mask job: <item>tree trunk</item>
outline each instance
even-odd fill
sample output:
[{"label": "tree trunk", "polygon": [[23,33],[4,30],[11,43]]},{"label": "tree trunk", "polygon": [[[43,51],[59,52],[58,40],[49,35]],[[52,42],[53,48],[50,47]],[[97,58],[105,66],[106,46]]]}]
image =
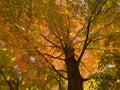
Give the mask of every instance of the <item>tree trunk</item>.
[{"label": "tree trunk", "polygon": [[72,62],[69,60],[69,63],[67,64],[68,78],[68,90],[83,90],[83,79],[80,74],[78,66],[78,63],[76,61]]},{"label": "tree trunk", "polygon": [[70,48],[65,48],[65,52],[66,62],[67,69],[68,79],[68,90],[83,90],[83,83],[84,81],[81,75],[80,76],[79,67],[79,62],[76,61],[74,56],[74,52],[72,48],[68,47]]}]

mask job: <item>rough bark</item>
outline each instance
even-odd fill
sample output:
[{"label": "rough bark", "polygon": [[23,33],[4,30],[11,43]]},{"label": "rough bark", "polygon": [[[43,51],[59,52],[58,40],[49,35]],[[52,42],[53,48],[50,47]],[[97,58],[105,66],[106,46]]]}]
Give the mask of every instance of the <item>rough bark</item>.
[{"label": "rough bark", "polygon": [[76,62],[70,62],[70,65],[69,63],[67,64],[68,76],[68,90],[83,90],[83,80],[79,72],[78,65]]},{"label": "rough bark", "polygon": [[83,83],[84,81],[80,74],[79,69],[79,62],[76,61],[74,55],[74,51],[71,47],[67,47],[66,49],[65,47],[65,51],[66,63],[67,67],[68,79],[68,90],[83,90]]}]

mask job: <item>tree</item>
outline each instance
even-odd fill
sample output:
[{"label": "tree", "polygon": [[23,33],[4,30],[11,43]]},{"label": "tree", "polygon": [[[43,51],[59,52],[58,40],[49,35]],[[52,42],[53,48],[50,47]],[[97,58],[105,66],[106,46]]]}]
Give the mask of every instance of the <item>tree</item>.
[{"label": "tree", "polygon": [[[83,59],[83,57],[88,57],[88,64],[89,62],[90,55],[91,55],[95,57],[93,61],[95,61],[99,62],[102,55],[104,50],[106,48],[104,43],[107,38],[115,33],[119,33],[120,14],[119,5],[119,1],[109,0],[73,0],[59,0],[61,1],[55,0],[35,0],[37,1],[29,0],[20,0],[20,2],[11,0],[10,2],[7,2],[7,0],[3,0],[5,1],[1,1],[2,6],[1,9],[1,22],[2,24],[0,32],[1,39],[5,42],[8,47],[7,48],[11,49],[12,47],[12,53],[15,55],[22,54],[30,56],[37,56],[43,60],[44,60],[47,65],[57,74],[61,77],[68,80],[68,90],[83,90],[83,83],[88,80],[93,76],[91,75],[90,77],[84,78],[83,77],[84,72],[80,72],[82,71],[81,65],[84,65],[84,69],[85,68],[88,67],[84,64]],[[54,62],[58,62],[56,61],[61,62],[61,67],[57,67]],[[95,60],[96,58],[99,59],[99,60]],[[88,69],[88,71],[93,71]],[[67,78],[66,76],[65,72],[66,74],[67,72]]]}]

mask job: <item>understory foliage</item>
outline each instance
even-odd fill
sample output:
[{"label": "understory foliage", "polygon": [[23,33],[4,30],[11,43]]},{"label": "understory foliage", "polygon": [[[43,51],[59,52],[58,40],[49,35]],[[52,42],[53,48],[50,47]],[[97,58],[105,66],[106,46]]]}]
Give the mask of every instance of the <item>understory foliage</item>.
[{"label": "understory foliage", "polygon": [[54,90],[83,90],[83,88],[86,90],[119,90],[120,86],[120,38],[120,0],[0,0],[0,90]]}]

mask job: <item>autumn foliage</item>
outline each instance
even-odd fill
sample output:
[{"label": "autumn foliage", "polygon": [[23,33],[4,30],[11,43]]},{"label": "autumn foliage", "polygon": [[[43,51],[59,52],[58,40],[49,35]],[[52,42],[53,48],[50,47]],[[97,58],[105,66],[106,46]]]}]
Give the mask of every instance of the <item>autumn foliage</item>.
[{"label": "autumn foliage", "polygon": [[120,72],[119,74],[120,66],[120,39],[119,41],[120,33],[120,0],[18,0],[9,0],[11,1],[4,0],[0,0],[0,79],[0,89],[3,90],[57,90],[108,90],[118,90],[120,87]]}]

